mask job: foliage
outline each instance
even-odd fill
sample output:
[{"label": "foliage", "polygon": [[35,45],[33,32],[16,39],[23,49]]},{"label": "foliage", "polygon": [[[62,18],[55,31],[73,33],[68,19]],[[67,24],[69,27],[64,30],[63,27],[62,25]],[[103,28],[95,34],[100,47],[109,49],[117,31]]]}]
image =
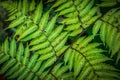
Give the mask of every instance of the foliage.
[{"label": "foliage", "polygon": [[[6,31],[11,29],[14,30],[13,35],[7,36],[1,44],[0,49],[0,74],[4,74],[7,80],[62,80],[60,79],[69,80],[120,80],[120,68],[118,68],[120,65],[120,27],[120,8],[118,5],[120,2],[119,0],[101,0],[100,2],[96,2],[96,0],[50,0],[46,1],[42,0],[38,1],[32,0],[33,1],[25,0],[21,0],[17,1],[1,1],[0,5],[8,11],[8,19],[4,20],[11,23],[4,29]],[[106,9],[106,7],[110,7],[113,9],[108,9],[104,14],[101,9]],[[95,41],[97,37],[98,41]]]}]

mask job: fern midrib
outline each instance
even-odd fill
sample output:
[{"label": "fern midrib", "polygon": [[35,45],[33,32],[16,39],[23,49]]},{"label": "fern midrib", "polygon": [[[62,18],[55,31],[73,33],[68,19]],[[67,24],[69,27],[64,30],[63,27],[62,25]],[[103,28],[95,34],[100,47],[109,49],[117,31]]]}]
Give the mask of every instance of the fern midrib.
[{"label": "fern midrib", "polygon": [[35,24],[33,20],[34,19],[29,18],[27,19],[31,19],[31,20],[33,23],[33,24],[37,25],[39,29],[43,34],[46,38],[52,48],[54,52],[56,57],[57,57],[57,53],[56,55],[57,52],[52,44],[52,42],[47,38],[49,37],[45,34],[45,30],[40,28],[38,24]]},{"label": "fern midrib", "polygon": [[48,38],[48,37],[45,33],[45,31],[40,29],[43,34],[46,38],[52,48],[54,52],[56,57],[58,57],[56,53],[57,53],[57,52],[52,44],[52,43]]},{"label": "fern midrib", "polygon": [[76,5],[75,4],[74,0],[72,0],[73,4],[73,7],[74,5],[76,12],[77,10],[78,16],[78,20],[79,20],[81,24],[80,27],[82,27],[83,30],[85,30],[84,26],[83,28],[83,23],[81,19],[81,17],[79,13],[80,13],[79,10],[78,10]]},{"label": "fern midrib", "polygon": [[[101,21],[106,23],[112,26],[113,28],[117,28],[118,31],[120,31],[119,26],[116,26],[107,21],[106,21],[101,18],[98,20],[102,20]],[[106,27],[107,27],[107,26],[106,25]]]}]

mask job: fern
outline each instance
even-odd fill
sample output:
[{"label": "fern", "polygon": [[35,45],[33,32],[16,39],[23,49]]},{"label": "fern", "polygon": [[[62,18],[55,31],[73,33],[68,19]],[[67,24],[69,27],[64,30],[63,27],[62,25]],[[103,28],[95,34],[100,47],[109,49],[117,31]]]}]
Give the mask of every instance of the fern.
[{"label": "fern", "polygon": [[[35,73],[31,71],[31,70],[33,66],[32,64],[33,64],[37,61],[34,59],[37,59],[38,55],[35,55],[31,57],[33,58],[29,59],[30,56],[29,47],[27,46],[24,48],[22,43],[19,44],[18,48],[16,47],[16,43],[15,39],[11,39],[13,40],[9,43],[7,38],[3,44],[0,49],[1,53],[1,54],[0,58],[1,56],[0,64],[3,64],[3,66],[1,66],[0,74],[5,74],[5,76],[9,79],[16,79],[14,78],[23,79],[21,78],[26,76],[24,75],[28,74],[29,71],[32,75],[33,74]],[[21,77],[17,77],[23,72],[27,73],[23,75],[25,76],[22,75]]]},{"label": "fern", "polygon": [[[17,40],[18,41],[27,41],[31,40],[29,46],[31,47],[30,50],[31,51],[36,51],[35,53],[41,54],[40,60],[45,60],[53,56],[58,56],[57,53],[64,45],[67,40],[68,32],[64,31],[66,32],[61,32],[63,28],[64,25],[55,25],[56,20],[58,15],[55,15],[49,22],[48,19],[49,21],[49,16],[50,10],[49,10],[42,15],[42,0],[39,4],[38,6],[37,4],[36,10],[33,12],[34,14],[28,17],[31,17],[29,18],[26,16],[24,16],[28,13],[25,14],[25,12],[19,17],[17,19],[13,20],[7,28],[7,29],[12,28],[16,28],[17,30],[14,37],[19,36]],[[26,1],[26,5],[28,5],[27,3]],[[61,41],[60,43],[58,42]]]},{"label": "fern", "polygon": [[[107,76],[105,75],[99,74],[99,71],[101,71],[101,74],[103,69],[103,74],[107,74],[105,73],[104,72],[104,68],[106,67],[102,68],[102,65],[106,66],[107,69],[106,70],[108,69],[108,71],[112,69],[110,68],[114,69],[113,68],[105,64],[102,63],[108,60],[109,60],[111,59],[101,54],[103,51],[104,53],[104,50],[97,48],[100,44],[98,43],[90,43],[93,37],[94,36],[88,36],[90,37],[85,38],[87,37],[82,37],[77,40],[69,49],[66,53],[64,57],[64,59],[65,63],[69,65],[69,70],[71,71],[73,67],[74,73],[75,78],[77,75],[78,77],[78,79],[81,80],[86,80],[86,79],[90,80],[92,79],[99,80],[99,78],[107,77],[108,78]],[[112,79],[112,76],[110,76],[109,79],[113,80]],[[113,77],[115,77],[114,75]]]},{"label": "fern", "polygon": [[94,5],[94,0],[75,0],[77,1],[71,0],[57,0],[54,5],[50,8],[56,8],[55,11],[56,12],[60,13],[59,14],[59,16],[66,16],[64,17],[66,18],[58,23],[66,24],[66,27],[63,29],[68,31],[70,32],[70,36],[76,36],[78,35],[93,23],[96,21],[94,20],[97,20],[101,15],[97,13],[97,10],[100,8]]},{"label": "fern", "polygon": [[[120,13],[119,15],[120,10],[118,6],[119,0],[114,1],[112,0],[108,4],[104,5],[109,0],[103,0],[99,3],[94,0],[46,0],[48,1],[41,0],[37,1],[33,0],[29,1],[30,0],[19,0],[18,2],[16,1],[10,2],[12,1],[1,1],[0,5],[8,11],[8,19],[5,20],[11,22],[4,30],[14,29],[15,33],[11,36],[7,36],[7,38],[1,43],[0,48],[0,74],[4,74],[7,80],[63,80],[61,79],[68,80],[119,80],[120,72],[118,67],[120,59],[120,43],[119,45],[120,35],[119,29],[120,22],[119,17],[120,19]],[[107,7],[109,6],[116,7],[107,12],[108,13],[103,14],[100,7]],[[92,28],[92,34],[84,34]],[[95,41],[96,36],[100,36],[99,37],[101,41]],[[45,10],[46,7],[43,5],[49,5],[50,7],[49,9]],[[109,63],[116,61],[116,66]],[[106,49],[102,48],[105,45]],[[111,55],[104,55],[108,53]]]},{"label": "fern", "polygon": [[119,26],[120,25],[119,22],[118,24],[120,15],[119,12],[120,10],[117,8],[113,9],[112,9],[105,14],[103,18],[102,18],[96,22],[93,28],[93,36],[94,34],[95,36],[100,29],[100,37],[104,44],[105,46],[106,44],[108,48],[109,46],[109,52],[113,52],[111,53],[111,57],[115,56],[116,55],[117,55],[116,62],[117,64],[119,62],[120,56],[119,57],[120,46],[119,42],[120,38],[119,35],[120,37]]}]

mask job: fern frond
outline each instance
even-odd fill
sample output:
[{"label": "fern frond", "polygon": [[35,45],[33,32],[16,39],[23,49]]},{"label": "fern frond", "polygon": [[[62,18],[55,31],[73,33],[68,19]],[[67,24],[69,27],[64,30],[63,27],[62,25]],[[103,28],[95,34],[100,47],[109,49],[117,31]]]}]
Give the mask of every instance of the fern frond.
[{"label": "fern frond", "polygon": [[[19,80],[20,78],[20,80],[25,78],[27,74],[28,75],[30,73],[34,75],[32,76],[35,76],[35,72],[32,71],[32,67],[34,71],[34,67],[36,67],[32,64],[36,64],[36,60],[38,56],[37,54],[33,55],[30,59],[30,55],[28,46],[26,46],[25,50],[22,43],[19,44],[18,48],[17,48],[15,39],[12,39],[12,40],[10,43],[7,38],[3,44],[5,45],[2,45],[3,49],[1,47],[0,50],[0,54],[2,54],[0,57],[1,57],[0,61],[0,65],[1,63],[2,65],[0,68],[0,74],[5,74],[6,78],[9,79],[13,79],[17,78]],[[22,72],[23,74],[20,76],[20,75]]]},{"label": "fern frond", "polygon": [[71,0],[63,0],[65,1],[61,0],[58,0],[54,3],[56,4],[53,4],[51,8],[54,9],[55,7],[55,12],[58,12],[59,14],[59,16],[65,16],[66,18],[62,21],[60,23],[68,25],[63,29],[69,31],[71,33],[70,36],[76,36],[81,33],[84,29],[88,27],[98,19],[101,15],[97,14],[97,12],[99,8],[93,5],[95,4],[94,0],[75,0],[77,1]]},{"label": "fern frond", "polygon": [[[109,47],[109,52],[111,52],[111,57],[114,57],[115,55],[119,55],[120,45],[119,40],[120,42],[120,37],[119,26],[120,24],[117,22],[120,20],[119,17],[120,17],[119,12],[120,11],[119,8],[115,8],[113,9],[112,9],[105,14],[101,19],[96,22],[93,28],[93,35],[96,35],[99,31],[100,29],[100,37],[102,41],[104,44],[105,45],[108,47]],[[118,63],[118,59],[120,58],[117,58],[117,62],[115,63]]]},{"label": "fern frond", "polygon": [[[110,77],[112,79],[119,79],[119,75],[116,74],[117,75],[105,75],[105,76],[101,74],[99,74],[99,71],[104,74],[104,70],[105,71],[109,73],[110,70],[110,73],[114,74],[115,71],[116,73],[117,69],[115,69],[115,68],[104,63],[105,62],[109,60],[111,60],[111,59],[100,53],[105,52],[104,50],[97,48],[100,44],[98,43],[90,43],[92,40],[93,36],[88,36],[90,37],[82,37],[80,38],[70,47],[69,48],[66,52],[64,56],[64,61],[66,65],[68,65],[69,70],[71,71],[73,70],[74,77],[79,77],[76,79],[81,80],[85,80],[87,79],[92,80],[90,79],[96,80],[103,77]],[[103,68],[102,65],[107,66]]]},{"label": "fern frond", "polygon": [[[64,25],[55,25],[58,15],[59,14],[54,15],[51,19],[51,17],[49,17],[50,13],[51,10],[49,10],[43,13],[43,5],[42,0],[40,2],[35,8],[35,9],[32,15],[27,14],[30,13],[31,13],[29,9],[28,5],[30,5],[27,0],[23,1],[19,0],[17,8],[19,10],[8,19],[9,20],[15,19],[9,24],[9,26],[5,29],[13,28],[17,29],[16,30],[14,37],[18,37],[17,41],[23,41],[21,42],[25,41],[23,42],[27,41],[31,41],[30,42],[29,46],[31,47],[30,50],[31,51],[37,51],[34,53],[41,55],[39,59],[40,60],[46,60],[51,57],[55,56],[57,57],[58,55],[56,54],[60,54],[59,51],[63,47],[67,40],[68,36],[68,32],[66,31],[64,31],[62,32]],[[17,18],[14,18],[15,15],[18,15],[18,12],[20,12],[22,12],[22,15]],[[34,2],[32,1],[31,5],[34,5]],[[20,7],[22,8],[19,7],[22,6],[24,6],[22,7],[24,8]],[[25,6],[26,4],[26,7],[24,7]],[[22,3],[24,4],[21,4]],[[12,16],[12,19],[11,18]]]}]

